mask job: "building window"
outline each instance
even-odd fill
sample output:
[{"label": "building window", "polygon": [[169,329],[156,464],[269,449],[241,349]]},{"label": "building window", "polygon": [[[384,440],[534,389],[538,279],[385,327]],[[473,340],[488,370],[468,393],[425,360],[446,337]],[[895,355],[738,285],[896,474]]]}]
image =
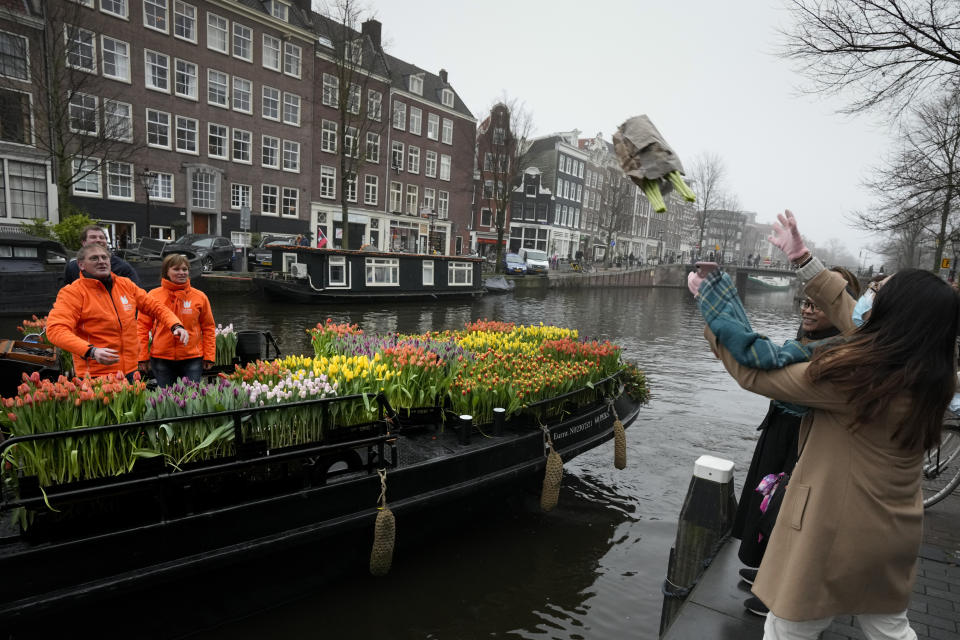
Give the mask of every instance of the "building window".
[{"label": "building window", "polygon": [[346,201],[356,203],[358,195],[357,192],[357,178],[356,174],[349,175],[345,181],[346,197]]},{"label": "building window", "polygon": [[128,43],[105,36],[102,36],[102,72],[105,77],[126,82],[130,82],[130,66],[129,47]]},{"label": "building window", "polygon": [[231,208],[237,210],[238,210],[245,206],[250,207],[252,206],[252,191],[250,185],[233,183],[231,186]]},{"label": "building window", "polygon": [[95,135],[99,132],[97,113],[97,97],[79,93],[74,93],[71,97],[69,104],[69,122],[71,131],[91,135]]},{"label": "building window", "polygon": [[364,204],[375,206],[378,204],[378,177],[374,175],[366,175],[364,182]]},{"label": "building window", "polygon": [[298,210],[299,192],[297,188],[285,187],[282,189],[281,216],[298,217]]},{"label": "building window", "polygon": [[393,106],[393,128],[400,130],[405,130],[406,126],[406,105],[398,101],[394,101]]},{"label": "building window", "polygon": [[300,121],[301,99],[299,95],[285,92],[283,95],[284,104],[283,109],[283,123],[295,126],[300,126]]},{"label": "building window", "polygon": [[107,195],[109,199],[133,200],[132,184],[133,174],[133,168],[132,164],[124,162],[111,162],[106,162],[107,176],[107,184],[108,188]]},{"label": "building window", "polygon": [[148,50],[144,50],[145,62],[145,86],[150,89],[169,93],[169,58],[167,55]]},{"label": "building window", "polygon": [[428,121],[427,138],[434,140],[439,140],[439,133],[440,119],[438,115],[434,114],[428,114]]},{"label": "building window", "polygon": [[176,116],[176,150],[180,152],[188,153],[196,155],[199,153],[198,142],[198,121],[194,119],[180,116]]},{"label": "building window", "polygon": [[31,96],[27,93],[0,88],[0,134],[0,140],[24,144],[32,144],[31,113]]},{"label": "building window", "polygon": [[251,132],[234,128],[232,133],[233,147],[232,159],[236,162],[247,164],[252,164],[252,159],[251,149],[252,147],[252,136]]},{"label": "building window", "polygon": [[132,106],[128,103],[124,103],[112,100],[104,99],[103,103],[104,119],[104,136],[112,139],[128,141],[132,141],[133,137]]},{"label": "building window", "polygon": [[453,120],[445,118],[442,121],[442,135],[441,142],[447,144],[452,144],[453,132]]},{"label": "building window", "polygon": [[493,197],[493,180],[485,180],[483,187],[483,198],[488,199]]},{"label": "building window", "polygon": [[96,36],[94,32],[81,28],[69,25],[65,27],[67,43],[66,57],[68,66],[90,72],[96,72]]},{"label": "building window", "polygon": [[328,261],[328,286],[347,286],[346,273],[346,260],[344,256],[331,256]]},{"label": "building window", "polygon": [[410,75],[408,81],[408,87],[411,93],[422,96],[423,92],[423,75]]},{"label": "building window", "polygon": [[149,190],[151,200],[173,201],[173,175],[169,173],[154,172],[154,180]]},{"label": "building window", "polygon": [[448,216],[449,210],[449,193],[445,191],[438,191],[438,205],[437,209],[438,217],[445,220]]},{"label": "building window", "polygon": [[288,16],[289,6],[285,3],[278,0],[268,0],[270,15],[285,22],[288,21]]},{"label": "building window", "polygon": [[322,104],[335,108],[338,108],[338,101],[339,80],[337,77],[330,74],[324,73],[322,79],[323,88],[322,93]]},{"label": "building window", "polygon": [[165,112],[158,111],[151,109],[146,109],[147,131],[147,142],[149,146],[167,149],[171,147],[170,138],[170,114]]},{"label": "building window", "polygon": [[359,128],[349,126],[345,128],[343,144],[343,151],[344,155],[356,158],[359,158]]},{"label": "building window", "polygon": [[229,87],[229,75],[225,73],[212,69],[208,69],[208,103],[214,105],[229,108],[229,99],[228,95]]},{"label": "building window", "polygon": [[434,286],[434,261],[430,260],[424,260],[422,263],[422,284],[425,286]]},{"label": "building window", "polygon": [[212,123],[208,123],[208,157],[215,158],[228,159],[227,149],[229,130],[228,126]]},{"label": "building window", "polygon": [[402,213],[402,184],[398,182],[390,182],[390,212],[395,213]]},{"label": "building window", "polygon": [[174,5],[174,33],[175,37],[194,43],[197,41],[197,33],[196,18],[197,12],[195,7],[180,0],[175,0]]},{"label": "building window", "polygon": [[191,203],[194,208],[211,209],[216,209],[216,175],[203,171],[195,171],[192,178]]},{"label": "building window", "polygon": [[100,7],[102,12],[121,18],[126,19],[128,14],[127,0],[100,0]]},{"label": "building window", "polygon": [[448,285],[455,286],[468,286],[473,284],[473,264],[469,262],[452,261],[448,263]]},{"label": "building window", "polygon": [[262,140],[262,166],[275,169],[279,169],[279,157],[280,139],[275,137],[263,135]]},{"label": "building window", "polygon": [[403,171],[404,163],[404,143],[393,140],[391,148],[391,167],[398,172]]},{"label": "building window", "polygon": [[28,80],[28,43],[25,37],[0,31],[0,75],[21,80]]},{"label": "building window", "polygon": [[454,108],[454,94],[452,90],[448,89],[443,89],[441,95],[441,100],[443,105],[450,108]]},{"label": "building window", "polygon": [[439,178],[442,180],[449,181],[451,178],[451,157],[448,155],[441,154],[440,159],[440,169]]},{"label": "building window", "polygon": [[300,172],[300,142],[283,140],[283,171]]},{"label": "building window", "polygon": [[418,186],[413,184],[408,184],[406,188],[406,213],[414,215],[418,213]]},{"label": "building window", "polygon": [[365,266],[366,284],[369,286],[397,286],[399,283],[399,259],[395,258],[365,258]]},{"label": "building window", "polygon": [[[23,163],[12,160],[7,160],[6,164],[7,176],[0,175],[0,187],[5,176],[8,182],[10,198],[9,208],[7,212],[4,200],[5,195],[4,190],[0,188],[0,217],[7,213],[11,218],[26,219],[47,219],[48,215],[47,196],[47,170],[44,165],[32,163]],[[0,163],[1,170],[4,163]]]},{"label": "building window", "polygon": [[280,101],[280,93],[278,89],[264,85],[262,88],[262,117],[267,119],[279,121],[280,117],[279,107]]},{"label": "building window", "polygon": [[492,226],[492,213],[491,209],[487,208],[481,209],[480,224],[481,226],[488,227]]},{"label": "building window", "polygon": [[268,34],[263,34],[262,57],[262,66],[269,69],[280,72],[281,67],[281,40]]},{"label": "building window", "polygon": [[337,133],[338,125],[336,122],[327,120],[322,120],[321,147],[322,151],[333,153],[337,153]]},{"label": "building window", "polygon": [[197,65],[191,62],[178,59],[175,59],[175,95],[194,100],[198,100],[198,69]]},{"label": "building window", "polygon": [[416,174],[419,173],[420,155],[420,149],[412,145],[408,147],[408,163],[407,168],[408,172]]},{"label": "building window", "polygon": [[320,196],[324,198],[332,199],[336,197],[336,172],[335,168],[327,166],[321,166],[320,177]]},{"label": "building window", "polygon": [[359,84],[351,83],[349,88],[347,108],[349,113],[354,114],[359,114],[362,100],[362,90]]},{"label": "building window", "polygon": [[240,112],[247,113],[252,113],[252,84],[250,80],[234,76],[233,81],[233,109]]},{"label": "building window", "polygon": [[101,193],[100,170],[99,161],[89,158],[83,159],[75,158],[73,161],[73,168],[74,180],[72,188],[75,195],[94,196],[100,197]]},{"label": "building window", "polygon": [[233,27],[233,56],[248,62],[252,62],[252,40],[253,34],[252,29],[244,25],[234,22]]},{"label": "building window", "polygon": [[372,163],[379,163],[380,135],[372,132],[367,132],[366,141],[366,161]]},{"label": "building window", "polygon": [[435,151],[427,150],[425,157],[425,169],[424,173],[426,177],[436,178],[437,172],[437,154]]},{"label": "building window", "polygon": [[432,212],[435,210],[435,190],[432,188],[424,188],[423,206],[428,209]]},{"label": "building window", "polygon": [[485,152],[484,156],[483,165],[483,171],[493,171],[493,154],[490,152]]},{"label": "building window", "polygon": [[536,210],[537,212],[537,220],[541,222],[547,222],[547,204],[542,202],[537,204]]},{"label": "building window", "polygon": [[367,117],[372,120],[377,121],[381,121],[382,95],[379,91],[369,90],[368,93]]},{"label": "building window", "polygon": [[505,130],[502,128],[495,128],[493,132],[492,140],[494,145],[502,146],[505,142]]},{"label": "building window", "polygon": [[228,53],[229,32],[229,23],[227,19],[212,13],[207,12],[207,48],[226,54]]},{"label": "building window", "polygon": [[167,0],[143,0],[143,4],[144,26],[148,28],[162,32],[167,33],[168,29]]},{"label": "building window", "polygon": [[279,214],[279,189],[277,186],[264,184],[261,188],[261,214],[266,215],[273,215],[275,216]]},{"label": "building window", "polygon": [[284,73],[287,75],[300,78],[301,74],[301,61],[302,55],[300,46],[286,41],[284,44]]}]

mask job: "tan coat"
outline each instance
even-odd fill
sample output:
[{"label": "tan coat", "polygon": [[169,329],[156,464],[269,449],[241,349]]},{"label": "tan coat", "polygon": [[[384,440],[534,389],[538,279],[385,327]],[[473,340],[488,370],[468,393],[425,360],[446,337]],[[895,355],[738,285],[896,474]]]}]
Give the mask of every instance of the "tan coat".
[{"label": "tan coat", "polygon": [[[920,487],[923,451],[900,449],[890,438],[900,420],[910,412],[910,398],[905,395],[895,398],[882,422],[856,426],[849,399],[827,384],[813,384],[806,379],[807,362],[769,371],[752,370],[737,363],[707,328],[704,334],[733,377],[743,388],[771,398],[812,407],[801,423],[799,442],[803,450],[791,477],[753,592],[779,617],[798,621],[843,614],[896,613],[907,609],[915,572],[915,565],[922,534],[923,509]],[[837,316],[835,326],[850,329],[849,303],[840,303],[843,284],[839,275],[822,271],[806,288],[807,295],[828,312],[832,320],[842,306],[847,319]]]}]

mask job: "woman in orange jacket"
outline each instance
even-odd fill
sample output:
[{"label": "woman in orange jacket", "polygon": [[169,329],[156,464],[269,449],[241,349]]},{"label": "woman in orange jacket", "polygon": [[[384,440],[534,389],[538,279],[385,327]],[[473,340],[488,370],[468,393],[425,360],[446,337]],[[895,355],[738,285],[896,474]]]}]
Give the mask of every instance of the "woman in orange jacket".
[{"label": "woman in orange jacket", "polygon": [[111,273],[110,255],[105,245],[94,243],[81,248],[76,256],[82,277],[60,290],[48,318],[47,334],[53,344],[73,354],[76,375],[96,377],[121,373],[131,379],[138,366],[139,345],[136,326],[138,311],[142,318],[148,314],[154,318],[162,334],[169,338],[171,334],[184,345],[188,343],[189,335],[175,314],[165,308],[129,279]]},{"label": "woman in orange jacket", "polygon": [[191,337],[188,344],[181,344],[161,330],[153,318],[141,315],[138,324],[140,350],[139,357],[141,371],[145,371],[149,358],[149,365],[160,386],[169,386],[181,377],[199,382],[203,370],[209,369],[215,361],[216,343],[215,324],[209,300],[204,293],[191,287],[189,279],[189,262],[184,255],[172,254],[165,257],[161,265],[161,286],[150,291],[148,296],[176,315]]}]

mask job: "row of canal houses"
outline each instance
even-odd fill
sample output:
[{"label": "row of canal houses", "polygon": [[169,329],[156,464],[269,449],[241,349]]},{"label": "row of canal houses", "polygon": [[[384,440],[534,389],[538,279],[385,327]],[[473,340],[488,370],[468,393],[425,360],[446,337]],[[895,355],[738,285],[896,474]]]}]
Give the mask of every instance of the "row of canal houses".
[{"label": "row of canal houses", "polygon": [[[513,147],[509,108],[499,103],[478,123],[444,69],[433,74],[384,51],[379,21],[330,18],[312,11],[308,0],[0,0],[0,225],[42,219],[54,223],[69,212],[81,211],[104,223],[115,241],[146,236],[169,239],[186,232],[229,235],[235,231],[304,233],[318,243],[356,248],[369,243],[383,250],[492,254],[496,249],[499,210],[503,239],[509,251],[529,246],[570,259],[580,251],[594,259],[631,256],[648,261],[689,258],[695,207],[671,196],[666,214],[652,214],[648,203],[620,172],[610,143],[599,134],[587,139],[574,131],[523,140],[520,148]],[[508,195],[497,203],[502,177],[509,176]]]}]

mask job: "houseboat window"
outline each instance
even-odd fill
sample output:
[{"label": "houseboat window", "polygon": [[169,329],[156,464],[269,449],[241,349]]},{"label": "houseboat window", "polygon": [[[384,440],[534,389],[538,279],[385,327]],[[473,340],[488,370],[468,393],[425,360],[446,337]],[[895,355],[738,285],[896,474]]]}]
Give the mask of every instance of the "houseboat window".
[{"label": "houseboat window", "polygon": [[14,257],[21,258],[34,258],[38,257],[38,251],[36,247],[28,247],[16,246],[12,248],[14,252]]},{"label": "houseboat window", "polygon": [[423,286],[434,286],[434,262],[431,260],[424,260],[423,263]]},{"label": "houseboat window", "polygon": [[473,265],[469,262],[465,262],[451,261],[448,266],[448,285],[468,286],[473,284]]},{"label": "houseboat window", "polygon": [[283,253],[283,272],[291,272],[291,265],[297,263],[297,253]]},{"label": "houseboat window", "polygon": [[345,257],[330,257],[328,267],[328,280],[329,286],[347,286],[346,269],[346,262]]},{"label": "houseboat window", "polygon": [[7,245],[0,245],[0,258],[8,258],[12,257],[12,247]]},{"label": "houseboat window", "polygon": [[366,258],[365,261],[366,282],[368,286],[397,286],[399,283],[399,259],[393,258]]}]

